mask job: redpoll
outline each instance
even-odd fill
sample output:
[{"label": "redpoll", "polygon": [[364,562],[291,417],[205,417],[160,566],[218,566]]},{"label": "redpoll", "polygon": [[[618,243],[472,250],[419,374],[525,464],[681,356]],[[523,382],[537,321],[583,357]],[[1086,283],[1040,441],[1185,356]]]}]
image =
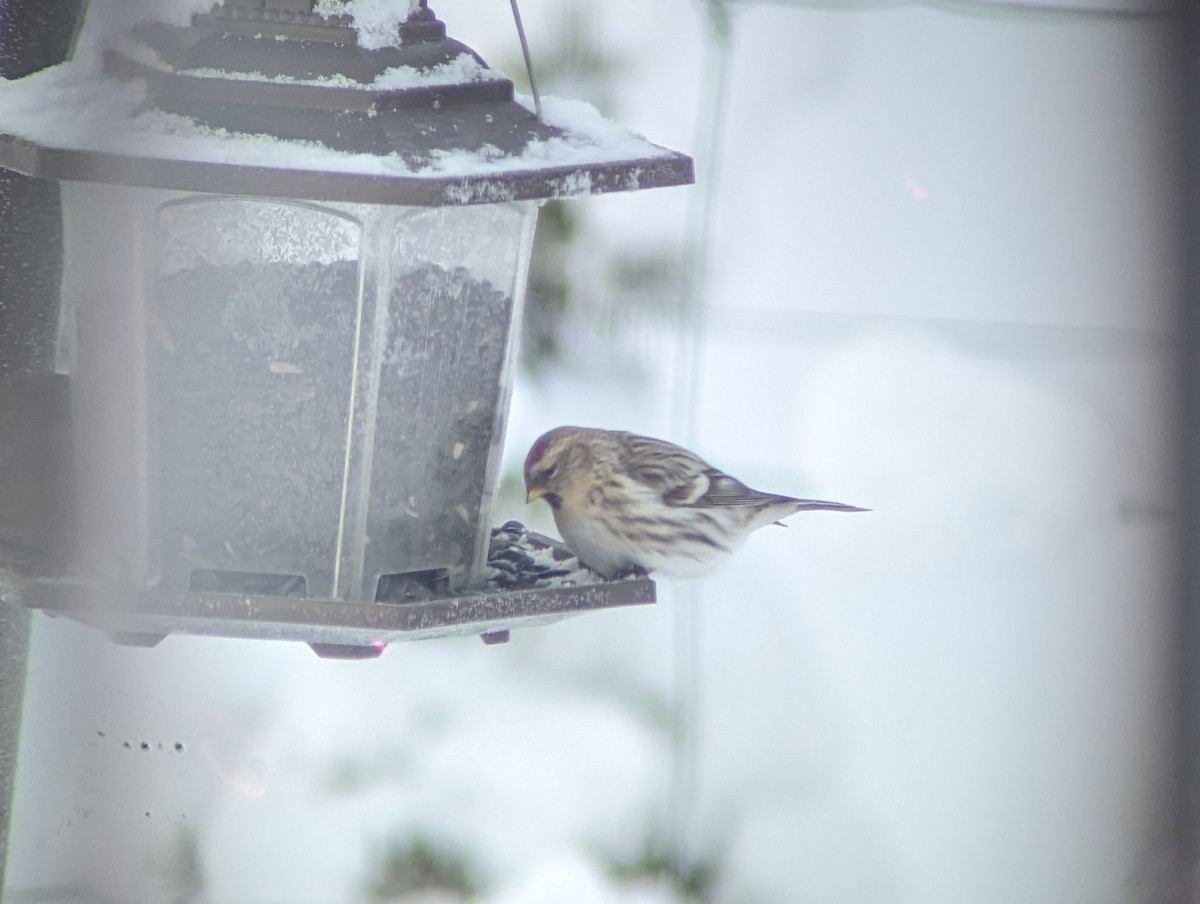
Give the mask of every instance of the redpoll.
[{"label": "redpoll", "polygon": [[757,529],[804,510],[867,511],[852,505],[759,492],[713,467],[686,449],[671,443],[626,432],[564,426],[545,433],[533,444],[523,467],[528,501],[547,500],[563,540],[585,565],[607,578],[634,572],[656,572],[675,577],[695,577],[715,571]]}]

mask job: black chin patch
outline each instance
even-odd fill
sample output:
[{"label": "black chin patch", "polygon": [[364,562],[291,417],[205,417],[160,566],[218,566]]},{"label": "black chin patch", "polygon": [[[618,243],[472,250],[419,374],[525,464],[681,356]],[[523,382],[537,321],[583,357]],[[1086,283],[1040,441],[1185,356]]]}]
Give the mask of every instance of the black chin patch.
[{"label": "black chin patch", "polygon": [[542,496],[550,506],[555,510],[559,509],[562,503],[562,498],[557,494],[551,493],[547,493]]}]

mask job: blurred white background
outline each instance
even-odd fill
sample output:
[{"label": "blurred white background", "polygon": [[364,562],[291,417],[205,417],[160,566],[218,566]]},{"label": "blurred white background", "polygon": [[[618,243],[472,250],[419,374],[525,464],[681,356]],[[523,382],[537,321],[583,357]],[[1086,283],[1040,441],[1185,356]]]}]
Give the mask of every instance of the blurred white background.
[{"label": "blurred white background", "polygon": [[[608,99],[613,117],[657,142],[698,156],[696,187],[590,199],[568,274],[596,304],[571,318],[571,354],[517,384],[507,446],[509,485],[534,437],[560,422],[623,428],[679,440],[756,487],[872,507],[870,515],[805,515],[755,536],[724,574],[684,590],[662,581],[658,606],[599,613],[515,635],[506,647],[452,639],[394,647],[376,662],[321,661],[306,646],[173,637],[151,651],[122,648],[69,622],[36,619],[8,880],[13,901],[69,899],[87,885],[113,901],[312,902],[383,900],[533,904],[694,901],[1099,904],[1161,900],[1172,869],[1172,668],[1177,260],[1171,20],[1098,14],[1116,4],[1090,4],[1091,16],[861,4],[815,9],[796,3],[612,0],[587,12],[588,38],[618,63]],[[684,260],[694,317],[604,308],[606,263],[647,246]],[[451,33],[518,78],[516,37],[506,2],[434,3]],[[563,3],[523,0],[534,57],[562,44]],[[441,890],[381,887],[388,851],[432,862]],[[494,518],[550,523],[514,497]]]}]

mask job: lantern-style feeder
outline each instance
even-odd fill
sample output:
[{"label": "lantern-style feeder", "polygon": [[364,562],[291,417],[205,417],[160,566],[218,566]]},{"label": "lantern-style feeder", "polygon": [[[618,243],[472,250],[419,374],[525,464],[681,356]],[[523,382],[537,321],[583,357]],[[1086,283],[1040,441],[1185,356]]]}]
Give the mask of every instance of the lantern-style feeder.
[{"label": "lantern-style feeder", "polygon": [[[328,655],[369,655],[395,640],[464,632],[502,641],[510,629],[593,608],[654,601],[650,580],[603,581],[575,565],[563,548],[511,526],[493,536],[490,525],[537,203],[545,199],[690,183],[692,160],[625,133],[578,105],[547,103],[544,121],[514,100],[513,85],[458,42],[421,2],[387,47],[363,47],[350,15],[318,16],[311,0],[238,0],[194,17],[188,26],[144,22],[104,56],[104,79],[91,80],[65,65],[10,85],[0,115],[0,165],[27,175],[63,180],[65,252],[57,383],[70,398],[72,547],[64,571],[0,582],[25,605],[75,617],[131,643],[152,643],[173,632],[304,640]],[[510,563],[517,554],[536,566],[527,581],[489,562],[489,549]],[[78,109],[54,109],[74,96]]]}]

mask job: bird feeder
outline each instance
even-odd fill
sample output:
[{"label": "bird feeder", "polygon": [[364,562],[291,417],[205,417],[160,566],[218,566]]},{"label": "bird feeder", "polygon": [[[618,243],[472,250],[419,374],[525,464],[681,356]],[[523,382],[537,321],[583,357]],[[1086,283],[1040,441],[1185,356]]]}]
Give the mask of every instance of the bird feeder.
[{"label": "bird feeder", "polygon": [[[106,53],[100,80],[49,71],[27,78],[32,108],[45,111],[0,127],[0,166],[63,183],[65,244],[57,364],[69,411],[71,544],[64,573],[25,577],[15,592],[25,605],[78,618],[128,642],[152,643],[173,632],[304,640],[328,655],[370,654],[394,640],[469,632],[499,641],[511,627],[547,621],[577,610],[654,600],[650,581],[604,582],[585,575],[500,589],[490,578],[491,517],[537,207],[543,200],[690,183],[692,160],[623,132],[578,106],[548,104],[543,120],[514,99],[513,84],[454,39],[422,2],[385,46],[364,46],[349,15],[318,15],[311,0],[232,0],[184,25],[144,22]],[[565,552],[536,539],[529,556],[565,560]]]}]

